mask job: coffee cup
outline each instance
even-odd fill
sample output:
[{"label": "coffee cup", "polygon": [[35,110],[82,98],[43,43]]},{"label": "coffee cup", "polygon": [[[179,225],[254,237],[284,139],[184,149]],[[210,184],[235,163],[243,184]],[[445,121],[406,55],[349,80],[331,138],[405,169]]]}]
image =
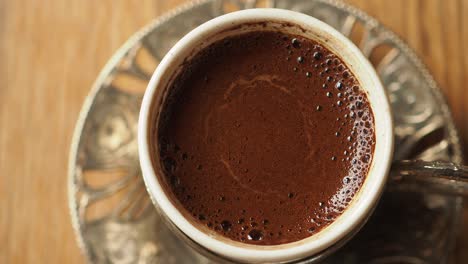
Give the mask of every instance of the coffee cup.
[{"label": "coffee cup", "polygon": [[[354,235],[366,221],[377,204],[387,183],[392,161],[394,139],[391,109],[384,89],[374,69],[353,43],[330,26],[307,15],[291,11],[276,9],[251,9],[223,15],[207,22],[196,28],[180,40],[166,55],[151,78],[142,103],[138,127],[138,140],[140,160],[144,180],[149,194],[154,204],[173,229],[191,245],[214,259],[245,263],[283,263],[306,259],[312,260],[330,253]],[[373,113],[375,142],[372,160],[365,179],[360,188],[346,208],[335,220],[323,229],[309,237],[294,242],[276,245],[254,245],[232,241],[223,237],[208,233],[186,217],[169,197],[167,188],[161,181],[162,168],[152,160],[159,159],[159,154],[151,151],[149,140],[152,123],[159,122],[161,110],[167,100],[171,83],[175,73],[180,72],[188,58],[199,52],[214,42],[251,31],[279,31],[286,34],[295,35],[316,41],[326,48],[339,56],[356,78],[367,97]],[[403,176],[419,175],[422,170],[411,170],[428,165],[424,163],[411,164],[402,162],[401,171],[407,172],[396,177],[392,177],[392,181],[400,181]],[[432,176],[452,175],[446,171]],[[463,178],[465,174],[458,173],[456,177]],[[413,179],[424,181],[420,176]],[[464,167],[455,167],[462,171]]]}]

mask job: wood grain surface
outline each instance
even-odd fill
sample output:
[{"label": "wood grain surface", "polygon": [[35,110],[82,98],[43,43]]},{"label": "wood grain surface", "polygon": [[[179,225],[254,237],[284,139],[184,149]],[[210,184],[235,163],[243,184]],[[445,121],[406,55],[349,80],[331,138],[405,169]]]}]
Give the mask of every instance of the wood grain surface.
[{"label": "wood grain surface", "polygon": [[[185,1],[179,0],[149,0],[131,1],[117,0],[83,1],[45,0],[0,0],[0,263],[83,263],[84,259],[76,245],[67,206],[67,171],[68,153],[72,132],[82,104],[95,78],[108,59],[125,40],[141,27],[164,12]],[[446,95],[464,143],[464,147],[468,150],[468,51],[464,50],[468,41],[468,0],[348,0],[353,4],[369,13],[406,40],[428,66]],[[464,224],[454,257],[455,263],[464,263],[468,257],[468,209],[464,209]]]}]

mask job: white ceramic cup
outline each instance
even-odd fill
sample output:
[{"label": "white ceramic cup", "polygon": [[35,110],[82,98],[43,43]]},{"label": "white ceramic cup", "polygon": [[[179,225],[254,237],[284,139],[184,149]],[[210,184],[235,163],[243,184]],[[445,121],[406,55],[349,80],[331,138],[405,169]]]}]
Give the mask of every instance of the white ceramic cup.
[{"label": "white ceramic cup", "polygon": [[[185,235],[199,245],[219,256],[236,262],[259,263],[287,262],[314,256],[335,245],[361,226],[370,214],[381,196],[392,160],[393,146],[393,128],[390,107],[383,87],[374,69],[353,43],[330,26],[305,14],[279,9],[250,9],[220,16],[197,27],[180,40],[166,55],[157,68],[150,81],[142,102],[138,127],[138,136],[139,156],[145,184],[153,202],[163,215]],[[150,155],[155,155],[154,159],[159,161],[159,153],[150,153],[149,140],[149,131],[159,119],[159,114],[167,94],[171,82],[180,70],[183,62],[214,41],[249,31],[272,30],[302,36],[317,41],[341,58],[361,84],[362,89],[366,92],[374,114],[376,143],[372,162],[366,179],[343,214],[328,226],[312,236],[296,242],[270,246],[254,245],[233,241],[215,234],[207,232],[196,223],[185,218],[169,198],[162,186],[160,164],[153,164]]]}]

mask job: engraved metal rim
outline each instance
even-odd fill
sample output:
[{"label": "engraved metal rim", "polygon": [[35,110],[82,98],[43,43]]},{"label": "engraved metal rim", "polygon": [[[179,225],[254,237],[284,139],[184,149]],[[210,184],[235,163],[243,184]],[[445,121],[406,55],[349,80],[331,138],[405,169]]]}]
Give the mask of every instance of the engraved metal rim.
[{"label": "engraved metal rim", "polygon": [[[195,6],[212,1],[213,0],[196,0],[185,3],[166,13],[153,21],[136,33],[120,47],[107,63],[98,76],[84,102],[75,126],[69,154],[68,177],[68,201],[71,219],[77,242],[79,247],[85,256],[87,262],[91,262],[89,250],[89,245],[85,243],[81,226],[78,219],[77,202],[74,196],[76,193],[77,188],[75,180],[76,162],[79,144],[85,122],[91,108],[93,102],[105,79],[112,71],[117,64],[127,53],[134,45],[155,28],[174,16],[189,10]],[[442,92],[424,64],[402,39],[363,11],[337,0],[318,0],[320,1],[329,4],[346,11],[364,21],[368,24],[380,29],[392,40],[401,51],[407,55],[417,67],[429,84],[429,89],[440,104],[442,113],[446,118],[446,122],[448,126],[448,140],[452,143],[453,149],[453,162],[460,163],[463,159],[459,136],[454,123],[450,109]],[[458,197],[457,202],[458,212],[462,205],[462,200]],[[459,221],[455,221],[456,225],[460,225]]]}]

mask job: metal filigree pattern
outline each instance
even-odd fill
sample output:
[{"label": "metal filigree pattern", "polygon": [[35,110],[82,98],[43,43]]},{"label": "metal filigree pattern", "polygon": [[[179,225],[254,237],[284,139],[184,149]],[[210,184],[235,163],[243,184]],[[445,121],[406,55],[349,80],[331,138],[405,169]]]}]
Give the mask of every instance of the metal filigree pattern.
[{"label": "metal filigree pattern", "polygon": [[[170,231],[152,205],[144,188],[139,167],[136,137],[137,117],[141,99],[151,75],[167,51],[185,34],[198,25],[219,15],[242,9],[260,7],[276,7],[302,12],[318,18],[331,25],[353,40],[374,65],[389,95],[394,115],[396,139],[395,159],[419,158],[426,160],[446,160],[458,163],[462,160],[458,137],[448,107],[432,77],[414,53],[394,34],[363,12],[337,1],[324,0],[206,0],[188,4],[162,17],[137,33],[117,52],[102,71],[84,105],[75,130],[70,157],[69,178],[69,198],[72,220],[81,247],[90,263],[208,263],[209,261],[193,251]],[[460,212],[461,200],[455,197],[420,192],[388,190],[384,195],[375,213],[357,236],[324,262],[333,263],[444,263],[452,246]]]}]

